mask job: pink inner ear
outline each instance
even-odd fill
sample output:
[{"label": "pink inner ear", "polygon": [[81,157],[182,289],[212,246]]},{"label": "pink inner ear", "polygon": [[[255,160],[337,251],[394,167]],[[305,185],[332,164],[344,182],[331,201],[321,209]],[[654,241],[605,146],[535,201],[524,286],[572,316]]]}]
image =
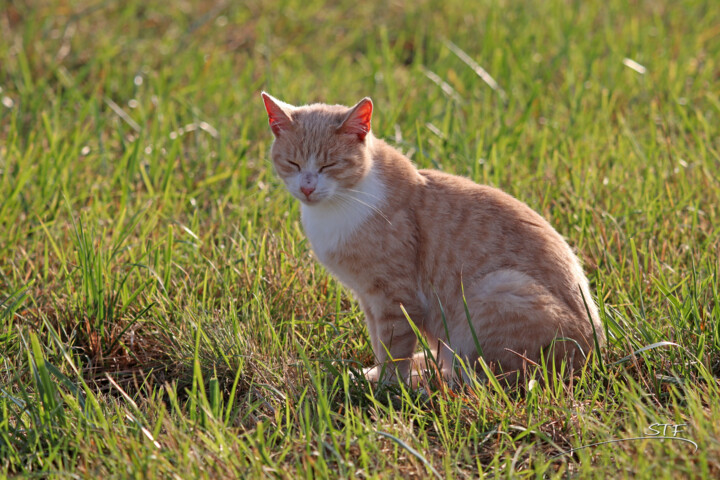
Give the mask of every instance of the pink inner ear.
[{"label": "pink inner ear", "polygon": [[280,106],[275,103],[271,97],[263,92],[262,96],[268,116],[270,126],[275,136],[279,136],[282,131],[290,128],[291,123],[290,119]]},{"label": "pink inner ear", "polygon": [[371,129],[371,122],[373,106],[371,101],[368,97],[356,105],[347,118],[338,130],[339,133],[348,134],[356,134],[360,140],[364,140],[367,134]]}]

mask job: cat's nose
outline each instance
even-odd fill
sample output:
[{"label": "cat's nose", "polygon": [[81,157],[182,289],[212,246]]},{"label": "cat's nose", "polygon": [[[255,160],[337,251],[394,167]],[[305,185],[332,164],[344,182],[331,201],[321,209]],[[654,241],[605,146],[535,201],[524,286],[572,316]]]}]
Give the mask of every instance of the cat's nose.
[{"label": "cat's nose", "polygon": [[308,187],[302,186],[300,189],[303,194],[307,197],[309,198],[310,195],[315,191],[315,187]]}]

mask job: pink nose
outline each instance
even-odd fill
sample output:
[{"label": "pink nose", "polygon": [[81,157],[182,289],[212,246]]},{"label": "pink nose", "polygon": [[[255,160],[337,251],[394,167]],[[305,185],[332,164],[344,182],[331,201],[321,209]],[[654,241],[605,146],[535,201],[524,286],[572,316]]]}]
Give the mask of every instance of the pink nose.
[{"label": "pink nose", "polygon": [[301,187],[300,189],[303,194],[307,197],[309,198],[310,195],[314,192],[315,188],[316,187]]}]

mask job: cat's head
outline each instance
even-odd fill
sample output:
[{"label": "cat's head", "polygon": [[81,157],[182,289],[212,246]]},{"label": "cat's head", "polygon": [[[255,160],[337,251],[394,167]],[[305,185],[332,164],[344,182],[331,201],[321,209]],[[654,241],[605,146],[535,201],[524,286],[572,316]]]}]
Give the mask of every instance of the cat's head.
[{"label": "cat's head", "polygon": [[338,105],[315,104],[297,107],[284,103],[263,92],[262,96],[268,114],[270,126],[275,138],[271,151],[271,157],[276,171],[292,195],[307,205],[315,205],[336,200],[363,180],[370,170],[371,164],[370,145],[373,139],[371,131],[372,101],[366,97],[351,108]]}]

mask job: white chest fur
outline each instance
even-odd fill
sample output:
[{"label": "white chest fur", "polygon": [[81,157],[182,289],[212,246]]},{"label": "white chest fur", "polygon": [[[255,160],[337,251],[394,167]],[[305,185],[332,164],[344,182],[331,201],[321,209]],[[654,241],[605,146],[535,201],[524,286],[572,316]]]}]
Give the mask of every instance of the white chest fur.
[{"label": "white chest fur", "polygon": [[383,215],[381,208],[385,201],[385,186],[375,171],[371,170],[369,174],[352,190],[339,189],[333,197],[317,205],[301,205],[302,223],[306,234],[318,259],[327,265],[327,255],[342,247],[347,240],[371,217],[375,215]]}]

